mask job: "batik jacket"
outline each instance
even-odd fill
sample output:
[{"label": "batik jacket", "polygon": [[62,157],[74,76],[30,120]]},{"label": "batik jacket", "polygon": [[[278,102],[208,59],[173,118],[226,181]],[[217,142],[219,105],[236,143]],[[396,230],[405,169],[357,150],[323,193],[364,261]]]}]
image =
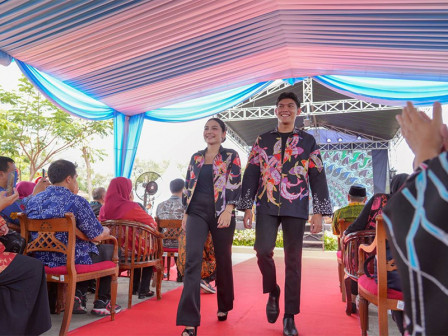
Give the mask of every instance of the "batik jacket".
[{"label": "batik jacket", "polygon": [[[217,217],[223,212],[227,204],[234,204],[236,205],[240,197],[241,187],[241,166],[240,159],[237,152],[231,149],[226,149],[221,146],[219,152],[214,159],[213,166],[213,179],[214,191],[215,213]],[[187,210],[193,196],[199,174],[204,163],[206,150],[201,150],[194,154],[191,158],[186,177],[186,208]]]},{"label": "batik jacket", "polygon": [[332,210],[324,168],[319,150],[314,137],[296,127],[287,140],[284,153],[283,162],[281,158],[281,137],[277,129],[263,134],[258,137],[250,153],[242,184],[242,198],[238,205],[239,210],[251,209],[256,197],[256,213],[280,216],[288,216],[308,219],[309,211],[310,186],[312,191],[313,209],[313,214],[332,215]]}]

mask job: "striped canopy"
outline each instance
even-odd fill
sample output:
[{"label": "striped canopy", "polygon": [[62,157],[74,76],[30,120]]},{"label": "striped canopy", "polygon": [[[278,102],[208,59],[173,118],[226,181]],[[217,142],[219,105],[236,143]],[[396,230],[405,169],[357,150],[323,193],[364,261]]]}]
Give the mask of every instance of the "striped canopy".
[{"label": "striped canopy", "polygon": [[[311,76],[320,76],[321,82],[339,81],[344,77],[329,78],[325,75],[339,75],[394,79],[430,80],[434,82],[448,82],[448,2],[444,0],[419,1],[409,0],[305,0],[301,1],[285,0],[93,0],[47,0],[37,1],[15,0],[0,2],[0,63],[7,64],[12,57],[21,62],[21,67],[27,72],[40,71],[86,95],[101,105],[93,107],[94,112],[81,116],[94,119],[115,117],[118,124],[122,119],[127,129],[130,119],[125,116],[151,119],[175,121],[188,120],[185,115],[169,119],[182,107],[175,104],[208,97],[226,92],[225,103],[203,110],[198,118],[215,113],[263,88],[275,79]],[[446,83],[436,85],[435,98],[448,94]],[[47,89],[46,94],[57,103],[59,98]],[[41,87],[41,82],[35,78],[34,83]],[[141,126],[140,118],[132,123]],[[123,152],[129,151],[128,145],[124,145]],[[121,164],[130,160],[121,158]]]}]

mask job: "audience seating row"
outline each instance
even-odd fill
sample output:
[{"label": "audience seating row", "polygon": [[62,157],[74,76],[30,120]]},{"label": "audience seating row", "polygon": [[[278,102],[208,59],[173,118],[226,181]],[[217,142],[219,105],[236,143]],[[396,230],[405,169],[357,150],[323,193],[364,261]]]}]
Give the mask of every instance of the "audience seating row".
[{"label": "audience seating row", "polygon": [[[82,281],[96,279],[98,284],[101,277],[112,276],[111,289],[111,306],[115,307],[117,292],[117,277],[126,270],[130,275],[128,308],[131,308],[132,300],[132,277],[135,269],[154,265],[156,272],[156,289],[157,299],[161,299],[161,283],[163,275],[162,256],[162,235],[154,229],[143,226],[136,222],[121,220],[111,220],[101,223],[110,228],[111,235],[105,238],[104,243],[110,243],[114,245],[113,261],[106,261],[90,265],[75,265],[74,261],[75,245],[76,238],[89,240],[77,227],[73,214],[67,212],[64,218],[45,219],[41,220],[30,219],[21,212],[18,216],[20,223],[20,231],[22,236],[26,241],[26,247],[25,254],[32,254],[39,251],[50,252],[59,252],[67,255],[67,262],[65,266],[51,268],[45,267],[47,283],[58,283],[58,297],[56,311],[60,312],[64,301],[64,315],[59,335],[66,335],[70,324],[74,302],[76,283]],[[133,241],[132,249],[125,249],[119,260],[118,253],[118,246],[123,246],[122,241]],[[66,232],[68,236],[68,245],[61,243],[55,236],[55,232]],[[38,238],[32,241],[28,241],[30,232],[38,232]],[[112,307],[111,320],[115,319],[115,313]],[[61,292],[65,290],[65,300]],[[138,230],[139,239],[135,239]]]}]

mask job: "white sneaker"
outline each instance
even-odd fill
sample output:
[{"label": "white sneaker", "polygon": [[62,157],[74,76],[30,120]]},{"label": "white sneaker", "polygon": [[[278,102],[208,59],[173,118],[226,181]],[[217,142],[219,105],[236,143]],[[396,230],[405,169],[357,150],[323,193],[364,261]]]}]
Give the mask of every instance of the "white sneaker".
[{"label": "white sneaker", "polygon": [[200,284],[201,290],[204,293],[210,294],[214,294],[216,293],[216,289],[211,286],[211,284],[206,282],[207,281],[201,280]]}]

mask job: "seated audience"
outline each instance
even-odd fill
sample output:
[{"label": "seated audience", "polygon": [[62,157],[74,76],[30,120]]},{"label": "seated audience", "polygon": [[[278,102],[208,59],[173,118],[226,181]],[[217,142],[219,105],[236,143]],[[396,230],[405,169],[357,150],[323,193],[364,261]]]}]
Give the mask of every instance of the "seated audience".
[{"label": "seated audience", "polygon": [[366,199],[366,190],[363,186],[354,185],[350,187],[347,197],[349,204],[346,206],[339,209],[334,212],[333,217],[332,226],[334,235],[341,235],[339,227],[339,220],[343,219],[348,222],[353,222],[358,216],[361,212],[364,206]]},{"label": "seated audience", "polygon": [[[20,212],[24,210],[29,197],[25,197],[18,200],[1,210],[0,211],[0,215],[9,223],[19,225],[19,220],[16,218],[12,218],[12,214]],[[7,183],[9,174],[14,173],[17,169],[14,160],[8,157],[0,156],[0,191],[5,191],[7,187]],[[36,185],[31,195],[35,195],[39,192],[43,191],[50,184],[46,178],[42,178]]]},{"label": "seated audience", "polygon": [[359,231],[364,230],[370,230],[375,229],[376,225],[376,216],[381,214],[383,209],[388,201],[395,192],[397,192],[406,180],[409,174],[396,174],[392,179],[390,183],[390,194],[380,193],[373,195],[363,208],[361,212],[354,222],[351,224],[345,232],[345,236],[350,233]]},{"label": "seated audience", "polygon": [[415,172],[406,182],[403,188],[393,196],[384,210],[384,218],[387,225],[390,243],[400,276],[405,305],[405,329],[411,335],[448,335],[448,321],[446,311],[448,304],[448,228],[447,223],[448,209],[448,128],[442,124],[442,109],[439,103],[433,105],[433,120],[417,110],[409,102],[398,117],[402,135],[415,155],[414,166]]},{"label": "seated audience", "polygon": [[[50,329],[51,323],[48,299],[46,279],[43,264],[38,260],[27,256],[3,251],[6,248],[0,242],[0,335],[39,335]],[[4,190],[0,194],[0,211],[12,204],[20,197],[16,190],[13,195],[6,197]],[[0,237],[8,232],[5,220],[0,217]]]},{"label": "seated audience", "polygon": [[[170,182],[170,190],[172,194],[170,198],[160,203],[157,208],[156,213],[156,217],[160,219],[173,219],[182,220],[184,213],[184,207],[182,201],[183,192],[185,184],[183,179],[178,178]],[[163,239],[163,248],[178,248],[178,240],[170,239]],[[182,276],[177,269],[177,282],[182,282]],[[175,262],[177,261],[177,257],[175,257]],[[179,229],[179,235],[181,230]]]},{"label": "seated audience", "polygon": [[106,189],[102,187],[97,187],[99,188],[95,188],[92,192],[93,201],[91,202],[90,203],[90,207],[91,205],[93,211],[98,218],[99,214],[101,208],[104,204],[105,200],[104,200],[106,192]]},{"label": "seated audience", "polygon": [[[135,221],[147,226],[157,229],[157,225],[153,218],[142,209],[139,204],[133,201],[132,183],[130,179],[123,177],[119,177],[112,179],[106,193],[105,202],[100,211],[99,220],[128,220]],[[138,298],[141,299],[153,296],[154,292],[149,289],[150,285],[150,281],[153,271],[153,266],[143,268],[141,272],[139,268],[134,271],[134,280],[133,284],[134,294],[138,294]],[[128,247],[132,246],[132,242],[128,242]],[[132,233],[130,233],[130,239],[132,239]],[[125,244],[122,248],[126,248]]]},{"label": "seated audience", "polygon": [[[353,232],[365,230],[374,230],[376,227],[376,217],[381,214],[388,201],[395,192],[397,192],[406,180],[409,174],[397,174],[392,179],[390,183],[390,194],[378,193],[372,196],[370,200],[367,203],[358,217],[347,229],[344,234],[345,236]],[[389,271],[387,275],[389,288],[401,291],[400,279],[397,271]],[[392,311],[392,316],[401,332],[403,334],[402,311]],[[357,283],[355,281],[351,281],[352,302],[354,302],[355,298],[358,293]],[[386,242],[386,248],[387,260],[392,260],[392,256],[388,245]],[[352,303],[352,307],[352,311],[356,311],[356,305]],[[375,265],[375,272],[373,276],[376,280],[376,262]]]},{"label": "seated audience", "polygon": [[20,181],[22,182],[18,182],[16,188],[18,192],[19,196],[19,199],[23,199],[31,195],[32,195],[34,189],[36,185],[36,183],[27,181]]},{"label": "seated audience", "polygon": [[[109,229],[102,227],[93,212],[87,200],[77,195],[79,189],[77,179],[76,167],[72,162],[65,160],[57,160],[51,164],[48,170],[48,176],[52,184],[44,191],[31,198],[28,203],[25,212],[29,218],[36,219],[63,218],[64,214],[70,212],[74,214],[77,228],[85,234],[91,241],[85,241],[77,238],[75,249],[75,264],[91,264],[112,259],[113,251],[113,246],[109,244],[103,244],[96,246],[92,241],[100,241],[109,236]],[[94,307],[90,313],[101,316],[111,314],[110,298],[111,276],[101,278],[99,289],[98,298],[94,303]],[[73,314],[86,314],[86,295],[89,281],[77,282]],[[66,264],[66,256],[57,252],[37,252],[33,255],[49,267],[57,267]],[[56,233],[56,238],[67,244],[67,233]],[[32,239],[36,239],[38,233],[31,233]],[[119,312],[122,308],[117,305],[114,312]]]}]

